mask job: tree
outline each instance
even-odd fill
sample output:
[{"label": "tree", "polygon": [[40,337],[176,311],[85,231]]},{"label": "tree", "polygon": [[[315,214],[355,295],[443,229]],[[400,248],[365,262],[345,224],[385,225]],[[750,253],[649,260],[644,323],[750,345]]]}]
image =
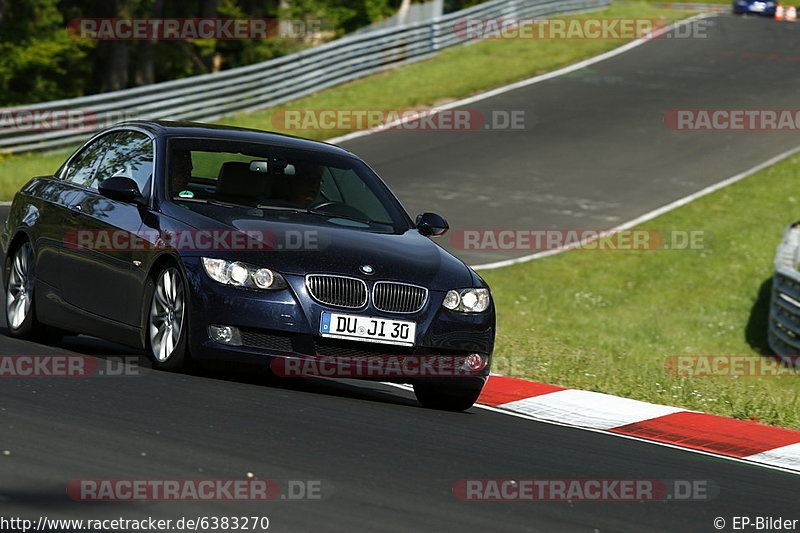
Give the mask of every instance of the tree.
[{"label": "tree", "polygon": [[85,60],[97,43],[76,41],[68,34],[62,15],[57,8],[58,0],[29,0],[22,2],[0,0],[0,93],[4,105],[16,104],[61,98],[65,95],[81,94],[86,86],[92,66]]},{"label": "tree", "polygon": [[17,105],[72,97],[150,84],[259,62],[290,53],[312,44],[308,39],[282,37],[276,34],[260,40],[98,40],[81,38],[67,30],[69,22],[87,18],[102,19],[127,18],[143,19],[208,18],[282,18],[286,21],[323,21],[322,39],[338,36],[389,16],[398,10],[403,0],[69,0],[0,0],[0,105]]}]

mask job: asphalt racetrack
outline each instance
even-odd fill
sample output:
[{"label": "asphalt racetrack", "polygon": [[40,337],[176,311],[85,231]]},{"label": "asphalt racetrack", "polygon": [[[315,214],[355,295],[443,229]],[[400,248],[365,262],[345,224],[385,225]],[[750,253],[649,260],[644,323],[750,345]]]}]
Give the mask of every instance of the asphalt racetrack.
[{"label": "asphalt racetrack", "polygon": [[[588,68],[463,106],[491,118],[493,112],[524,112],[525,129],[461,131],[390,131],[346,141],[344,146],[366,159],[396,192],[412,215],[425,211],[439,212],[456,229],[608,229],[743,171],[800,144],[796,132],[695,132],[670,130],[664,123],[665,114],[674,109],[797,109],[796,87],[800,86],[800,62],[797,53],[800,40],[800,25],[777,23],[773,20],[724,14],[699,22],[707,38],[671,39],[669,34]],[[476,251],[456,249],[446,235],[439,242],[473,266],[529,255],[525,250]]]},{"label": "asphalt racetrack", "polygon": [[[138,376],[71,379],[2,379],[0,399],[0,508],[4,517],[105,518],[268,516],[271,531],[456,531],[460,532],[539,531],[715,531],[714,518],[723,517],[730,532],[733,516],[800,518],[796,500],[800,490],[799,476],[638,441],[528,420],[477,407],[460,414],[419,408],[410,392],[381,384],[313,379],[272,382],[252,371],[214,375],[178,375],[141,368]],[[473,104],[478,110],[527,110],[529,128],[519,131],[451,133],[389,132],[356,139],[345,145],[375,166],[411,211],[439,211],[459,228],[588,228],[612,226],[748,168],[798,143],[794,133],[691,133],[670,131],[662,123],[665,110],[680,108],[792,108],[800,76],[800,63],[784,59],[796,53],[800,26],[724,15],[714,17],[707,39],[677,40],[659,39],[573,75],[540,83]],[[459,480],[484,478],[700,480],[713,489],[710,499],[700,501],[610,502],[465,502],[453,497],[452,488]],[[322,500],[245,502],[75,502],[66,496],[67,484],[78,479],[246,479],[247,473],[285,485],[291,480],[320,481]],[[87,354],[101,358],[137,354],[125,348],[85,337],[71,337],[53,347],[2,337],[0,354]],[[493,252],[459,254],[472,264],[514,257]]]}]

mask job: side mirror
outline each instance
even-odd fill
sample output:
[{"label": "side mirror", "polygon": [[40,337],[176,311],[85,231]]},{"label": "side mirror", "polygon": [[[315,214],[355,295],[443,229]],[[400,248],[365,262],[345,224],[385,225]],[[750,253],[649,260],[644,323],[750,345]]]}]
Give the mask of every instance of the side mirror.
[{"label": "side mirror", "polygon": [[426,212],[417,216],[416,223],[416,227],[421,234],[427,236],[441,236],[449,230],[449,226],[445,219],[438,214]]},{"label": "side mirror", "polygon": [[132,202],[141,196],[137,183],[132,178],[121,176],[113,176],[101,182],[98,188],[99,193],[108,198],[124,202]]}]

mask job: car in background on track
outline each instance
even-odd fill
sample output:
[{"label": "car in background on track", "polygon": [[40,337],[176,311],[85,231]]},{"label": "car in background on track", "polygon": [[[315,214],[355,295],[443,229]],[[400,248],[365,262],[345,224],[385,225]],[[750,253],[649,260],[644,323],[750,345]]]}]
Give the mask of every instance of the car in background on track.
[{"label": "car in background on track", "polygon": [[770,16],[774,16],[779,2],[772,0],[733,0],[733,14],[742,14],[749,13]]},{"label": "car in background on track", "polygon": [[[9,332],[13,336],[53,340],[65,334],[88,334],[146,350],[157,369],[180,370],[193,361],[240,361],[303,374],[323,361],[337,371],[310,374],[412,383],[417,397],[424,406],[463,411],[475,402],[488,376],[495,332],[495,312],[489,288],[478,274],[431,239],[449,229],[443,217],[427,212],[412,220],[384,182],[359,158],[345,149],[324,143],[260,131],[192,123],[145,121],[119,124],[95,135],[52,175],[33,178],[15,195],[1,240],[6,259],[3,271]],[[363,361],[394,361],[392,371],[375,366],[364,372]],[[430,361],[447,362],[434,371]]]},{"label": "car in background on track", "polygon": [[783,357],[800,355],[800,221],[788,225],[785,229],[780,243],[777,248],[774,262],[775,270],[772,281],[770,309],[768,323],[768,342],[770,347],[775,354]]}]

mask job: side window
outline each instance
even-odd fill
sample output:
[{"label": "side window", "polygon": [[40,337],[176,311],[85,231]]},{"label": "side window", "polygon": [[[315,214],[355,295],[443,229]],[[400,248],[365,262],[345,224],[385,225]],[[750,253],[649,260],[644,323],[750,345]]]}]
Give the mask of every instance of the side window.
[{"label": "side window", "polygon": [[95,171],[104,153],[110,138],[115,135],[109,134],[98,139],[86,147],[72,159],[64,175],[64,179],[78,185],[96,188],[97,184],[94,179]]},{"label": "side window", "polygon": [[144,134],[133,131],[124,131],[113,134],[112,138],[97,171],[95,181],[96,185],[113,176],[123,176],[133,179],[137,184],[143,196],[148,197],[150,190],[150,182],[153,171],[153,154],[152,141]]}]

